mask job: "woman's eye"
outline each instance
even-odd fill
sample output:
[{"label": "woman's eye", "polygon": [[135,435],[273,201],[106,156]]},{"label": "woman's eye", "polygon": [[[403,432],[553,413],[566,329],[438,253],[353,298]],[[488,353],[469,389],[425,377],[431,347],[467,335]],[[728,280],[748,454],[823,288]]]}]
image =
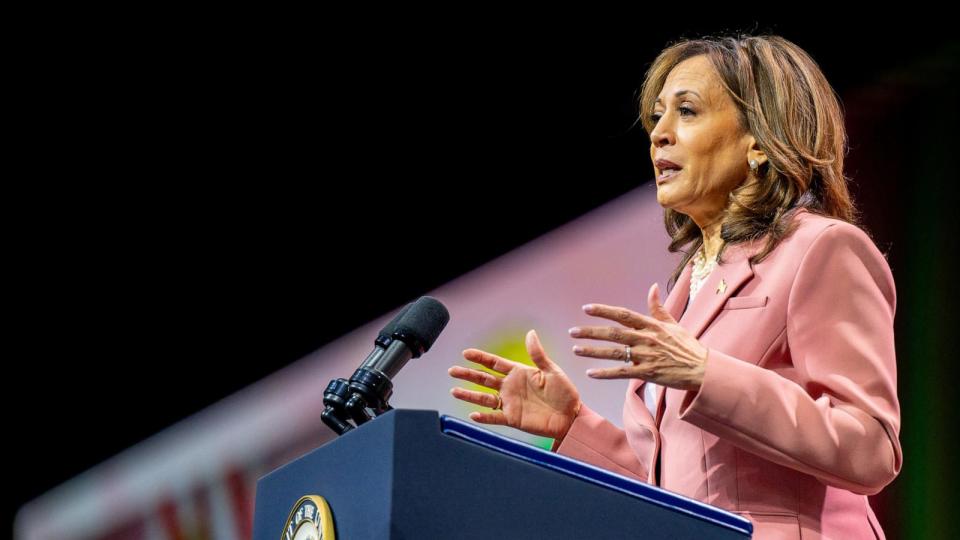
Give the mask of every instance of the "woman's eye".
[{"label": "woman's eye", "polygon": [[[694,111],[688,107],[679,107],[678,109],[680,112],[681,116],[694,115]],[[663,115],[659,113],[655,113],[650,116],[650,120],[655,124],[657,123],[662,116]]]}]

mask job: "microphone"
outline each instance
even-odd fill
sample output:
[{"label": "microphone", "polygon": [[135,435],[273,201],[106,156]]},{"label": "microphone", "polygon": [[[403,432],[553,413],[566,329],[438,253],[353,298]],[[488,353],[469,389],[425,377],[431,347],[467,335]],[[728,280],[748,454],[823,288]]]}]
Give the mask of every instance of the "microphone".
[{"label": "microphone", "polygon": [[397,315],[382,328],[374,342],[375,346],[374,350],[369,354],[363,362],[360,367],[369,369],[378,365],[378,361],[383,357],[386,350],[391,344],[393,340],[393,334],[399,322],[409,310],[413,304],[409,303],[400,310]]},{"label": "microphone", "polygon": [[375,342],[375,347],[348,381],[337,379],[329,383],[324,395],[325,410],[321,417],[325,423],[340,435],[353,428],[344,417],[345,412],[358,426],[392,409],[388,402],[393,390],[392,378],[413,358],[417,358],[429,350],[449,321],[449,313],[443,304],[432,297],[425,296],[406,306],[380,332]]},{"label": "microphone", "polygon": [[359,368],[377,371],[392,379],[411,358],[417,358],[429,350],[449,321],[449,313],[442,303],[430,296],[423,296],[403,310],[395,319],[395,325],[389,330],[391,339],[387,344],[384,353],[372,358],[368,356],[369,366],[367,361]]},{"label": "microphone", "polygon": [[[346,404],[350,397],[349,380],[338,378],[330,381],[324,392],[324,397],[323,401],[325,409],[321,415],[322,421],[340,435],[354,428],[346,420]],[[380,331],[374,342],[374,349],[366,358],[361,365],[361,369],[373,367],[393,341],[393,334],[399,320],[405,315],[412,305],[411,303],[403,307],[394,318],[387,323]]]}]

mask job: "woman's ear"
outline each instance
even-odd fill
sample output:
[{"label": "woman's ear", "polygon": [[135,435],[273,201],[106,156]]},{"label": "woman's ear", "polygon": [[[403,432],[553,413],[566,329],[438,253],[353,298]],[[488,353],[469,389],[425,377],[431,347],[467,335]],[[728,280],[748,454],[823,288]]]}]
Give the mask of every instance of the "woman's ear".
[{"label": "woman's ear", "polygon": [[747,163],[753,160],[757,161],[758,166],[764,165],[768,159],[764,151],[760,147],[755,138],[751,135],[748,136],[749,149],[747,153]]}]

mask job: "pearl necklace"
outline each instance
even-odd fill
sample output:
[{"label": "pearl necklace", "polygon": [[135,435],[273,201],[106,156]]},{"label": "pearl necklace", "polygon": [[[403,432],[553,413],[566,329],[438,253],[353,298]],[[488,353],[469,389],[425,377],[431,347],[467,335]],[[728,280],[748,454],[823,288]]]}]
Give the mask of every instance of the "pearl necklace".
[{"label": "pearl necklace", "polygon": [[705,259],[704,250],[701,248],[695,255],[693,261],[694,264],[691,276],[690,289],[690,297],[691,301],[696,295],[709,275],[717,264],[717,257],[708,262]]}]

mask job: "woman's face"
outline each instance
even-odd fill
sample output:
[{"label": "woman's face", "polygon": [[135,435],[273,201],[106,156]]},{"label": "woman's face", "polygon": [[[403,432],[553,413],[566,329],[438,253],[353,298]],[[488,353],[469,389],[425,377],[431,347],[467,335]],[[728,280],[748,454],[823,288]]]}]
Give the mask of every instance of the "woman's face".
[{"label": "woman's face", "polygon": [[[740,126],[736,106],[720,82],[719,76],[705,55],[690,58],[680,63],[670,72],[658,97],[653,113],[656,125],[650,134],[651,144],[651,159],[654,164],[657,186],[657,197],[660,205],[688,215],[702,228],[719,218],[726,207],[729,193],[749,176],[748,152],[755,144],[755,139]],[[669,161],[682,168],[678,172],[669,170],[669,165],[657,162],[661,160]]]}]

